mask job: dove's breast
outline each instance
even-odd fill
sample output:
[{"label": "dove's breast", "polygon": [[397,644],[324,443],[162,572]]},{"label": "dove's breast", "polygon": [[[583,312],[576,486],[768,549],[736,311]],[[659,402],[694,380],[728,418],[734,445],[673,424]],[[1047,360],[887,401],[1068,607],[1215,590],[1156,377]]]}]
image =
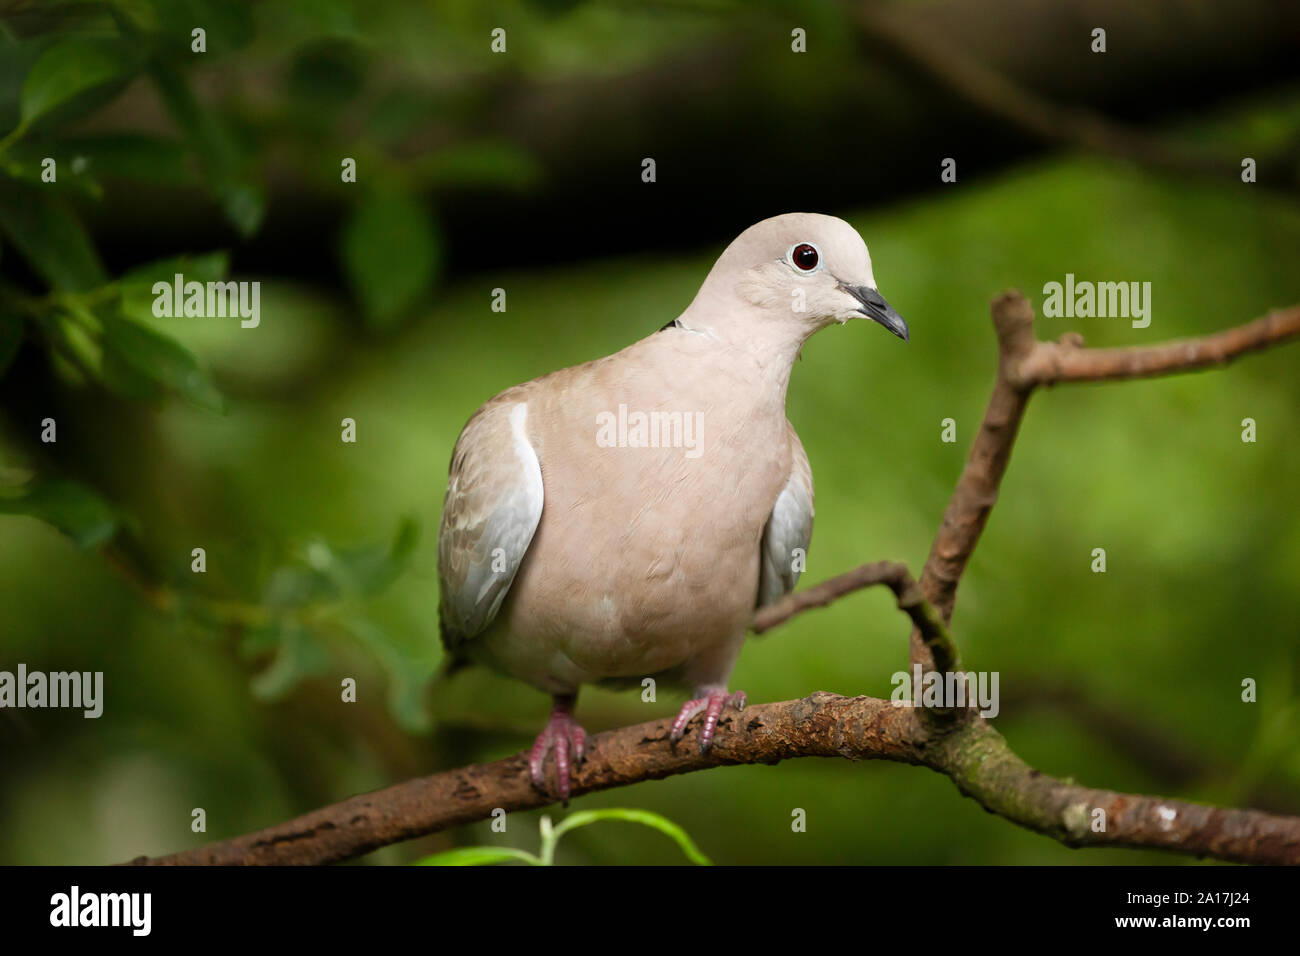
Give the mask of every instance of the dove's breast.
[{"label": "dove's breast", "polygon": [[674,332],[650,337],[615,356],[539,379],[527,392],[529,436],[541,466],[544,499],[541,520],[497,619],[477,644],[477,657],[550,692],[569,692],[582,683],[613,678],[637,679],[673,670],[700,653],[744,633],[756,603],[762,530],[790,473],[791,455],[784,411],[784,388],[771,388],[745,358],[694,339],[696,333]]}]

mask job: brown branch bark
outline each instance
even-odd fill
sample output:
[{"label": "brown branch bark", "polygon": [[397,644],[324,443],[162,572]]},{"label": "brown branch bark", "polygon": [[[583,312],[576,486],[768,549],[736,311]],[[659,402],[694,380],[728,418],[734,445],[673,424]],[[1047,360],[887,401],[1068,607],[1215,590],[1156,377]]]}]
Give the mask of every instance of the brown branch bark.
[{"label": "brown branch bark", "polygon": [[761,609],[755,616],[751,629],[759,635],[810,608],[826,606],[845,594],[873,585],[887,585],[896,596],[898,607],[910,617],[922,641],[936,662],[935,667],[942,671],[955,670],[959,665],[959,655],[942,618],[926,599],[904,564],[884,561],[863,565],[802,591],[792,593],[776,603]]},{"label": "brown branch bark", "polygon": [[[925,564],[920,583],[927,598],[937,606],[946,622],[951,620],[958,582],[983,530],[997,496],[1028,401],[1029,391],[1012,383],[1016,368],[1035,348],[1032,307],[1018,292],[1008,292],[995,299],[991,308],[999,347],[998,372],[986,412]],[[914,636],[913,649],[925,648]]]},{"label": "brown branch bark", "polygon": [[1012,379],[1018,387],[1048,386],[1064,382],[1094,382],[1153,377],[1225,365],[1241,355],[1267,348],[1300,335],[1300,304],[1273,312],[1251,323],[1199,338],[1141,347],[1102,349],[1080,348],[1070,342],[1038,342],[1012,371]]},{"label": "brown branch bark", "polygon": [[[1024,763],[985,719],[966,708],[954,712],[965,720],[935,721],[930,711],[876,699],[817,693],[803,700],[757,706],[724,719],[712,750],[703,756],[691,745],[670,746],[666,719],[597,735],[572,787],[575,795],[725,764],[770,763],[801,756],[885,759],[925,766],[949,776],[960,789],[991,812],[1071,846],[1147,847],[1241,862],[1300,864],[1300,818],[1244,809],[1220,809],[1156,797],[1085,788],[1041,774]],[[862,587],[886,584],[913,622],[912,658],[932,668],[956,669],[958,656],[947,630],[959,581],[992,510],[1030,394],[1037,385],[1057,382],[1114,380],[1198,369],[1295,337],[1300,331],[1300,305],[1236,329],[1185,342],[1144,348],[1089,350],[1077,343],[1039,343],[1033,335],[1033,308],[1013,290],[994,299],[992,310],[999,348],[998,370],[990,403],[917,585],[902,565],[886,561],[865,565],[786,599],[758,614],[753,626],[759,633]],[[554,802],[531,787],[523,754],[506,759],[437,774],[357,797],[258,832],[166,857],[132,861],[144,864],[314,864],[349,859],[385,845],[486,818],[497,808],[520,811]]]},{"label": "brown branch bark", "polygon": [[[1022,674],[1012,681],[1003,674],[999,713],[1024,719],[1040,712],[1056,712],[1158,781],[1161,787],[1185,788],[1231,778],[1237,771],[1232,763],[1189,740],[1157,720],[1118,701],[1095,695],[1075,680],[1046,674]],[[1300,814],[1300,791],[1281,780],[1255,782],[1240,801],[1254,808],[1280,814]]]},{"label": "brown branch bark", "polygon": [[[591,737],[589,756],[572,783],[574,796],[718,766],[777,762],[798,757],[881,759],[930,767],[950,777],[960,790],[996,814],[1071,846],[1148,847],[1242,862],[1300,864],[1300,818],[1277,816],[1253,810],[1218,809],[1168,799],[1084,788],[1036,772],[1012,753],[1005,740],[984,720],[972,720],[937,740],[912,707],[870,697],[850,698],[819,692],[805,699],[755,706],[723,719],[713,749],[705,755],[687,741],[674,748],[669,741],[670,720],[664,719]],[[139,858],[132,863],[156,865],[256,865],[323,864],[355,857],[382,846],[484,819],[497,807],[511,812],[545,806],[552,801],[531,786],[523,753],[503,760],[444,772],[350,799],[270,828],[216,844],[155,859]]]}]

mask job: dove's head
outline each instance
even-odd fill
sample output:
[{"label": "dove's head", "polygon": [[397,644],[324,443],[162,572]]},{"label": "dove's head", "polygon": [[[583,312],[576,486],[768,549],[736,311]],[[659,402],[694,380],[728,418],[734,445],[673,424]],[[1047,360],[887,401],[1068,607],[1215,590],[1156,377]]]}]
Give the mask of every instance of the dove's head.
[{"label": "dove's head", "polygon": [[708,313],[741,308],[748,323],[780,323],[780,328],[802,339],[825,326],[855,318],[870,318],[906,341],[910,337],[906,323],[878,292],[866,243],[852,226],[837,217],[806,213],[791,213],[763,220],[741,233],[719,257],[684,320],[686,325],[707,324]]}]

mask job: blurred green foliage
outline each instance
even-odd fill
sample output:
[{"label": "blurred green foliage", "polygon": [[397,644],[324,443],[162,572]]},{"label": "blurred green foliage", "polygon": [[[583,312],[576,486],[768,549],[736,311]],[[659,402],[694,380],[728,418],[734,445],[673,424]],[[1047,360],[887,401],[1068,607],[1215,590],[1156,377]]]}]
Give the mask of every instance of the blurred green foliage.
[{"label": "blurred green foliage", "polygon": [[497,846],[460,847],[417,860],[416,865],[431,866],[473,866],[517,862],[543,866],[553,865],[559,842],[565,833],[596,823],[613,821],[637,823],[655,830],[670,838],[680,849],[689,861],[697,865],[711,865],[711,861],[701,852],[685,831],[663,816],[638,809],[609,808],[595,811],[580,811],[570,814],[558,825],[553,825],[549,816],[543,815],[540,820],[540,851],[535,855],[516,848]]},{"label": "blurred green foliage", "polygon": [[[109,862],[220,839],[400,778],[516,750],[540,727],[546,705],[539,693],[477,671],[427,689],[439,665],[435,529],[450,450],[465,419],[487,397],[517,382],[616,350],[657,328],[687,305],[719,249],[684,234],[685,252],[450,278],[442,267],[448,240],[428,198],[449,183],[503,191],[540,188],[537,164],[515,145],[463,135],[414,151],[401,146],[431,120],[455,126],[463,103],[443,94],[450,79],[499,71],[479,38],[496,23],[477,3],[419,4],[123,2],[64,4],[60,30],[20,33],[0,23],[0,264],[16,255],[31,281],[0,281],[0,385],[33,362],[80,413],[57,426],[87,457],[76,470],[41,451],[38,422],[6,416],[0,427],[0,666],[106,671],[106,716],[0,712],[4,862]],[[1296,657],[1300,364],[1294,347],[1249,358],[1226,371],[1135,384],[1067,387],[1035,397],[993,518],[962,586],[953,632],[969,668],[1001,671],[1003,695],[1019,699],[1064,675],[1091,698],[1151,723],[1204,760],[1204,774],[1174,785],[1055,707],[1008,706],[997,723],[1021,755],[1044,771],[1103,786],[1235,804],[1268,794],[1300,807],[1300,667]],[[1012,168],[999,178],[882,210],[840,210],[868,239],[882,289],[912,325],[908,347],[864,326],[828,330],[807,345],[787,402],[816,474],[818,519],[806,582],[882,557],[920,567],[986,401],[995,354],[986,301],[1006,285],[1033,292],[1064,277],[1152,281],[1154,321],[1143,331],[1116,320],[1039,319],[1041,338],[1082,330],[1092,345],[1142,344],[1217,330],[1300,299],[1300,205],[1237,183],[1191,183],[1078,156]],[[912,768],[798,760],[781,766],[728,768],[583,798],[583,808],[632,803],[679,822],[719,862],[1169,862],[1151,853],[1068,850],[986,814],[938,776]],[[265,222],[268,168],[337,183],[321,156],[353,156],[366,173],[332,244],[352,295],[265,275],[259,329],[154,316],[153,281],[239,278],[209,236],[113,275],[87,224],[106,193],[142,198],[160,181],[207,192],[241,242]],[[759,702],[826,690],[887,696],[906,659],[907,623],[883,593],[863,593],[801,618],[745,649],[733,683]],[[714,29],[689,9],[652,17],[610,4],[519,3],[510,69],[537,78],[627,71]],[[558,860],[679,862],[679,849],[639,827],[575,831]],[[258,102],[207,96],[190,63],[191,24],[204,22],[210,60],[272,73]],[[1182,135],[1230,137],[1244,126],[1294,133],[1300,95],[1198,118]],[[668,715],[676,704],[593,690],[578,705],[589,731]],[[525,814],[503,836],[483,825],[374,854],[379,861],[409,860],[459,841],[511,848]],[[158,132],[88,122],[143,85],[166,117]],[[210,832],[190,833],[190,808],[206,807]],[[490,312],[490,290],[509,289],[509,311]],[[1108,573],[1090,573],[1092,548],[1107,548]],[[357,679],[358,703],[340,703],[340,681]],[[1259,703],[1240,702],[1245,677],[1259,681]],[[939,441],[941,420],[957,420],[957,444]],[[357,443],[339,442],[341,419],[356,420]],[[1258,443],[1239,440],[1244,417],[1258,422]],[[193,548],[206,549],[207,573],[190,573]],[[44,157],[57,159],[57,183],[41,181]],[[807,811],[807,833],[789,828],[796,807]]]}]

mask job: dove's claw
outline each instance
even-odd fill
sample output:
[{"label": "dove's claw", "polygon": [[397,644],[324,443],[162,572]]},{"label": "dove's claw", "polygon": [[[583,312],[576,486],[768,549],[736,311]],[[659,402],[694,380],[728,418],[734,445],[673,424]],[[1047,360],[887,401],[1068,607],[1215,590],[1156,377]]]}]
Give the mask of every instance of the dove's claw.
[{"label": "dove's claw", "polygon": [[703,754],[711,748],[716,729],[721,713],[725,707],[732,706],[739,711],[744,709],[747,700],[746,693],[739,691],[729,694],[725,688],[706,688],[701,690],[701,696],[686,702],[681,709],[671,728],[670,739],[674,742],[679,741],[685,734],[687,725],[693,717],[703,711],[705,715],[704,723],[700,739],[700,749]]},{"label": "dove's claw", "polygon": [[544,765],[548,753],[554,752],[556,776],[556,791],[561,799],[567,802],[571,792],[571,767],[573,763],[580,764],[585,761],[585,731],[573,718],[573,709],[576,699],[574,695],[556,695],[548,725],[537,737],[530,752],[529,763],[530,776],[533,786],[543,793],[549,793],[546,783]]}]

